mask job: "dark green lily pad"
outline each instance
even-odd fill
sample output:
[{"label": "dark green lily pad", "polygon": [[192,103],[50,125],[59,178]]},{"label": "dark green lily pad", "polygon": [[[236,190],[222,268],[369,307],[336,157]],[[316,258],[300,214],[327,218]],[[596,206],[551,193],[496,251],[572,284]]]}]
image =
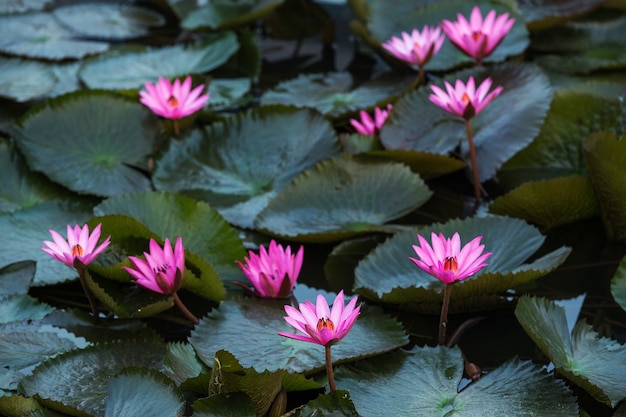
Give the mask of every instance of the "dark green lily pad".
[{"label": "dark green lily pad", "polygon": [[583,220],[599,215],[599,209],[591,182],[588,177],[578,176],[572,176],[524,183],[508,193],[495,199],[489,206],[489,211],[494,214],[503,215],[524,219],[532,223],[539,225],[544,229],[548,229],[565,224]]},{"label": "dark green lily pad", "polygon": [[172,342],[167,345],[167,351],[163,367],[163,373],[184,389],[202,393],[208,392],[208,387],[209,381],[202,383],[202,375],[208,375],[210,370],[198,357],[195,351],[191,345],[187,343]]},{"label": "dark green lily pad", "polygon": [[619,140],[614,133],[597,133],[589,136],[583,142],[583,150],[589,170],[591,182],[596,195],[603,223],[607,234],[610,239],[626,242],[626,185],[624,181],[626,177],[626,136],[622,136]]},{"label": "dark green lily pad", "polygon": [[601,0],[568,0],[555,2],[550,0],[517,0],[518,6],[523,16],[529,30],[534,30],[545,29],[559,23],[579,16],[597,7],[605,1]]},{"label": "dark green lily pad", "polygon": [[[0,413],[4,413],[5,415],[17,417],[65,417],[58,414],[52,414],[41,405],[33,398],[28,398],[18,395],[13,395],[9,392],[5,392],[4,396],[0,396]],[[2,393],[1,388],[0,393]]]},{"label": "dark green lily pad", "polygon": [[[31,320],[38,320],[44,317],[48,314],[55,310],[54,308],[46,304],[41,304],[35,299],[25,294],[14,294],[6,297],[0,297],[0,324],[11,323],[11,322]],[[4,279],[6,277],[0,274],[0,277]]]},{"label": "dark green lily pad", "polygon": [[350,236],[384,230],[385,223],[401,217],[421,206],[431,197],[432,193],[418,175],[413,173],[407,166],[399,163],[373,161],[346,155],[321,162],[297,178],[266,206],[255,222],[256,227],[266,233],[299,241],[326,242],[339,240]]},{"label": "dark green lily pad", "polygon": [[[409,32],[416,28],[420,30],[425,25],[436,26],[440,24],[443,19],[454,21],[459,13],[469,18],[473,6],[479,6],[484,17],[489,10],[495,9],[498,15],[506,12],[516,20],[511,30],[491,55],[483,61],[488,62],[499,62],[504,60],[508,57],[518,55],[524,52],[529,43],[528,32],[525,26],[523,17],[519,13],[514,2],[492,2],[488,0],[469,2],[462,0],[429,1],[425,0],[414,0],[395,2],[391,8],[389,1],[381,0],[367,0],[363,1],[349,0],[354,9],[361,10],[362,14],[357,12],[360,21],[351,23],[352,30],[382,55],[386,57],[386,54],[379,45],[394,36],[400,36],[402,31]],[[463,63],[473,62],[473,59],[468,57],[447,41],[426,66],[427,70],[448,70]]]},{"label": "dark green lily pad", "polygon": [[[232,353],[240,362],[242,366],[261,372],[265,370],[274,371],[283,369],[289,372],[309,372],[324,369],[324,347],[279,336],[278,331],[295,332],[284,320],[285,312],[283,308],[285,301],[248,298],[237,301],[228,301],[221,303],[219,308],[202,319],[192,332],[189,341],[194,347],[199,357],[208,365],[212,366],[216,351],[225,349]],[[399,322],[384,314],[382,310],[374,307],[362,306],[360,315],[349,334],[332,348],[333,363],[337,364],[383,353],[397,348],[407,343],[407,338]],[[247,340],[254,341],[254,349],[250,349],[250,345],[242,342],[242,334]]]},{"label": "dark green lily pad", "polygon": [[77,59],[89,55],[102,53],[109,49],[109,43],[84,40],[74,38],[72,32],[64,27],[49,13],[33,13],[31,14],[0,16],[0,51],[9,54],[54,60]]},{"label": "dark green lily pad", "polygon": [[186,47],[179,45],[150,49],[137,53],[113,54],[107,55],[85,62],[79,73],[81,80],[90,88],[115,89],[138,89],[144,86],[144,82],[156,82],[159,77],[174,78],[196,73],[205,73],[225,63],[237,50],[239,46],[235,34],[231,32],[222,32],[217,34],[209,35],[198,42]]},{"label": "dark green lily pad", "polygon": [[232,393],[230,394],[219,394],[197,400],[192,404],[193,412],[193,417],[257,417],[251,398],[243,393]]},{"label": "dark green lily pad", "polygon": [[22,261],[11,264],[4,267],[0,268],[0,296],[16,294],[27,294],[35,276],[36,264],[34,261]]},{"label": "dark green lily pad", "polygon": [[[471,120],[479,168],[479,176],[482,181],[492,178],[501,165],[531,142],[539,132],[548,111],[552,94],[548,79],[538,67],[532,64],[509,63],[486,68],[475,68],[458,72],[442,78],[452,84],[458,79],[466,82],[472,74],[476,80],[477,85],[489,76],[493,81],[493,87],[504,86],[502,93],[489,104],[485,109]],[[460,143],[462,157],[469,162],[470,158],[465,123],[462,118],[451,115],[431,102],[428,97],[431,93],[430,88],[421,88],[403,96],[394,104],[394,108],[380,132],[381,141],[386,149],[398,149],[423,151],[441,154],[446,154],[454,150]],[[435,83],[442,87],[442,82]]]},{"label": "dark green lily pad", "polygon": [[87,3],[83,4],[77,4],[56,8],[52,13],[62,24],[81,37],[110,40],[123,40],[148,35],[151,27],[158,27],[165,24],[165,18],[152,10],[128,4],[102,3]]},{"label": "dark green lily pad", "polygon": [[569,73],[584,74],[603,69],[622,68],[626,67],[626,53],[623,47],[626,29],[626,17],[620,16],[614,19],[597,21],[589,20],[572,22],[544,31],[539,32],[533,43],[533,48],[544,53],[537,56],[536,60],[541,65],[552,70]]},{"label": "dark green lily pad", "polygon": [[244,101],[246,96],[249,92],[251,87],[251,81],[247,78],[234,78],[232,79],[212,79],[210,83],[208,91],[210,95],[209,105],[212,110],[217,110],[234,106]]},{"label": "dark green lily pad", "polygon": [[285,0],[224,0],[212,1],[207,4],[198,2],[194,0],[167,0],[181,21],[181,27],[187,30],[232,28],[246,24],[258,19],[271,11]]},{"label": "dark green lily pad", "polygon": [[587,165],[583,157],[582,142],[589,134],[600,131],[623,133],[623,121],[626,116],[626,107],[622,101],[626,94],[626,85],[596,82],[575,85],[556,92],[547,116],[539,134],[529,145],[504,164],[498,175],[500,182],[511,188],[528,181],[575,175],[586,175]]},{"label": "dark green lily pad", "polygon": [[618,305],[620,305],[622,309],[626,311],[626,257],[623,257],[611,281],[611,292],[614,298]]},{"label": "dark green lily pad", "polygon": [[20,102],[28,101],[44,95],[50,92],[56,84],[57,80],[52,70],[45,64],[33,61],[28,61],[20,59],[0,57],[0,96]]},{"label": "dark green lily pad", "polygon": [[50,100],[32,109],[20,119],[16,137],[18,146],[24,154],[31,169],[44,173],[51,179],[78,193],[106,196],[148,189],[151,183],[143,170],[147,169],[147,158],[152,153],[160,128],[159,121],[150,111],[139,103],[126,97],[103,91],[80,91]]},{"label": "dark green lily pad", "polygon": [[[411,245],[418,245],[416,234],[420,232],[429,242],[431,232],[441,233],[450,238],[456,231],[460,234],[462,245],[477,236],[483,236],[482,242],[485,246],[485,252],[492,252],[492,256],[485,262],[489,264],[474,276],[454,285],[451,295],[451,310],[467,310],[467,300],[473,297],[498,294],[520,285],[540,278],[560,265],[570,253],[570,249],[562,247],[530,263],[523,263],[543,244],[545,237],[534,227],[521,220],[505,217],[490,216],[481,218],[456,219],[443,224],[436,224],[397,234],[380,245],[361,261],[355,271],[354,290],[365,297],[389,303],[398,304],[404,309],[429,311],[428,305],[422,306],[421,303],[440,303],[443,295],[444,284],[416,266],[408,257],[417,257]],[[482,304],[471,308],[488,308],[488,304]]]},{"label": "dark green lily pad", "polygon": [[523,296],[518,302],[515,312],[518,321],[543,352],[553,363],[558,372],[587,391],[596,399],[613,407],[621,400],[626,398],[626,381],[624,377],[626,369],[626,347],[613,340],[600,336],[584,320],[578,321],[570,337],[563,308],[544,298]]},{"label": "dark green lily pad", "polygon": [[22,13],[30,11],[34,11],[43,10],[48,4],[53,3],[53,0],[4,0],[0,5],[0,14]]},{"label": "dark green lily pad", "polygon": [[376,150],[367,152],[368,155],[391,160],[401,162],[409,166],[413,172],[417,173],[424,179],[428,179],[438,177],[444,175],[463,169],[466,165],[463,161],[444,155],[432,153],[425,151],[419,151],[396,149],[391,150]]},{"label": "dark green lily pad", "polygon": [[71,92],[82,89],[83,88],[78,77],[78,72],[83,62],[64,62],[60,63],[50,64],[49,67],[53,72],[57,80],[57,82],[52,90],[46,95],[49,97],[56,97]]},{"label": "dark green lily pad", "polygon": [[128,367],[142,367],[159,370],[162,365],[165,352],[163,344],[155,341],[133,340],[94,345],[84,349],[67,352],[47,361],[36,368],[31,375],[21,380],[18,388],[20,393],[27,396],[37,395],[41,402],[55,410],[73,415],[94,415],[103,416],[105,411],[105,403],[107,396],[107,387],[111,379]]},{"label": "dark green lily pad", "polygon": [[359,417],[360,415],[357,411],[348,391],[344,390],[339,390],[325,394],[321,394],[315,399],[307,403],[300,411],[294,415],[297,417]]},{"label": "dark green lily pad", "polygon": [[263,95],[261,100],[263,104],[276,104],[293,105],[297,107],[311,107],[332,118],[337,118],[343,116],[390,101],[392,97],[399,95],[406,86],[412,81],[413,77],[400,76],[389,73],[354,88],[352,76],[347,72],[336,72],[323,74],[305,74],[293,79],[281,82]]},{"label": "dark green lily pad", "polygon": [[221,217],[217,211],[207,204],[185,196],[159,192],[143,192],[109,198],[94,208],[96,215],[120,214],[132,217],[163,239],[168,238],[173,241],[180,236],[186,249],[200,256],[212,265],[224,278],[241,277],[241,273],[234,261],[243,259],[246,254],[243,244],[236,231]]},{"label": "dark green lily pad", "polygon": [[131,417],[143,415],[183,417],[185,409],[185,401],[173,382],[157,371],[149,369],[127,368],[110,379],[107,388],[104,417]]},{"label": "dark green lily pad", "polygon": [[530,415],[545,417],[569,417],[579,415],[575,398],[562,381],[556,380],[529,361],[521,361],[515,357],[461,390],[464,363],[461,351],[457,348],[437,347],[414,348],[410,351],[398,351],[385,355],[384,360],[369,360],[358,362],[353,365],[339,367],[336,372],[337,387],[348,390],[361,416],[392,416],[433,416],[456,415],[467,417],[502,416],[523,417]]},{"label": "dark green lily pad", "polygon": [[338,153],[339,147],[335,133],[328,121],[315,111],[277,106],[267,106],[245,112],[202,130],[195,130],[181,141],[172,141],[169,148],[158,161],[153,180],[155,187],[160,190],[184,194],[209,202],[230,223],[252,229],[254,220],[272,198],[288,184],[293,178],[319,161],[330,157]]}]

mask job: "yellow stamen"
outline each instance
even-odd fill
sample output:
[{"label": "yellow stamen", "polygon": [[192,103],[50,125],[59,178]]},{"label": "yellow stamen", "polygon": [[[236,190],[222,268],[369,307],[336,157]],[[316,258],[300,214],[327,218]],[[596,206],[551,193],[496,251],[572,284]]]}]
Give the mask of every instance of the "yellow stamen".
[{"label": "yellow stamen", "polygon": [[325,328],[331,330],[329,331],[334,331],[334,325],[332,321],[328,318],[324,317],[319,319],[317,326],[317,330],[318,332]]},{"label": "yellow stamen", "polygon": [[450,271],[457,272],[458,268],[458,263],[455,257],[447,257],[444,262],[443,267],[444,267],[444,271]]},{"label": "yellow stamen", "polygon": [[468,104],[470,102],[470,98],[468,94],[466,93],[465,92],[461,98],[461,101],[466,104]]},{"label": "yellow stamen", "polygon": [[83,256],[84,252],[84,249],[78,244],[77,244],[72,247],[72,256]]}]

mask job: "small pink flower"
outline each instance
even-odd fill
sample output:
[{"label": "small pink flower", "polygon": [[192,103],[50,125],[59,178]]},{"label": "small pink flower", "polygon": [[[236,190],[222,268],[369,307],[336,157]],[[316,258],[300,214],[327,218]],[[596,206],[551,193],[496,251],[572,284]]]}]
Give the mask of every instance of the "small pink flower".
[{"label": "small pink flower", "polygon": [[431,102],[454,115],[469,119],[481,112],[492,100],[500,94],[503,89],[502,85],[497,87],[493,91],[489,92],[492,82],[491,78],[486,78],[476,90],[474,76],[470,76],[466,85],[461,80],[457,80],[454,88],[448,82],[444,82],[447,92],[445,92],[439,87],[435,85],[429,86],[433,92],[429,97]]},{"label": "small pink flower", "polygon": [[412,245],[419,259],[410,258],[418,267],[441,281],[445,284],[450,284],[455,282],[464,280],[474,274],[487,265],[484,261],[492,255],[491,251],[483,254],[484,246],[480,242],[483,236],[478,236],[461,248],[461,244],[459,234],[455,233],[452,238],[446,239],[442,233],[439,234],[431,233],[432,247],[429,244],[421,235],[417,235],[420,245]]},{"label": "small pink flower", "polygon": [[187,76],[182,85],[179,79],[175,79],[173,85],[169,79],[160,77],[157,83],[153,84],[149,82],[144,83],[147,91],[140,91],[140,101],[158,115],[170,119],[180,119],[194,113],[202,108],[209,99],[209,94],[200,95],[204,88],[203,84],[191,90],[191,76]]},{"label": "small pink flower", "polygon": [[[239,266],[254,288],[253,293],[264,298],[284,298],[289,296],[292,292],[300,272],[303,261],[303,249],[302,245],[295,255],[291,253],[291,247],[287,246],[286,249],[281,245],[272,240],[267,251],[262,245],[258,255],[249,250],[249,257],[244,258],[245,263],[236,261]],[[249,290],[247,286],[237,283],[246,289]]]},{"label": "small pink flower", "polygon": [[418,67],[424,66],[441,47],[445,39],[439,27],[432,27],[425,25],[421,32],[414,28],[411,34],[402,31],[402,39],[395,36],[381,45],[386,50],[392,55],[401,60]]},{"label": "small pink flower", "polygon": [[135,279],[135,283],[157,293],[168,295],[175,293],[181,286],[185,263],[184,250],[182,243],[182,238],[178,236],[174,250],[169,240],[166,238],[162,249],[154,239],[150,239],[149,245],[150,253],[144,253],[145,260],[135,257],[129,257],[134,267],[122,267]]},{"label": "small pink flower", "polygon": [[441,25],[443,30],[454,45],[470,57],[473,57],[479,64],[486,57],[490,55],[511,29],[515,21],[513,18],[509,19],[509,14],[505,13],[496,17],[496,13],[494,9],[487,14],[483,20],[481,12],[477,5],[472,10],[469,23],[465,17],[460,14],[457,15],[457,21],[453,22],[444,19]]},{"label": "small pink flower", "polygon": [[355,129],[360,134],[373,136],[379,133],[380,129],[387,119],[389,112],[392,108],[392,104],[387,104],[387,110],[383,110],[379,108],[374,108],[374,119],[366,111],[360,111],[361,122],[355,119],[351,119],[350,122]]},{"label": "small pink flower", "polygon": [[101,232],[101,224],[98,224],[90,235],[88,225],[84,225],[81,229],[80,225],[75,225],[73,229],[69,224],[67,227],[67,241],[58,233],[53,230],[49,230],[54,242],[48,241],[43,241],[47,247],[42,246],[41,249],[56,259],[71,267],[74,267],[74,262],[77,258],[84,266],[90,263],[96,258],[107,248],[110,243],[110,236],[96,248]]},{"label": "small pink flower", "polygon": [[285,305],[285,311],[289,315],[285,317],[285,321],[303,334],[292,334],[284,332],[279,332],[278,334],[285,337],[325,346],[332,346],[338,342],[348,334],[360,312],[360,305],[356,307],[357,297],[355,297],[344,307],[344,294],[341,290],[336,297],[330,310],[325,298],[320,294],[317,297],[317,301],[315,305],[309,301],[301,304],[299,310],[289,305]]}]

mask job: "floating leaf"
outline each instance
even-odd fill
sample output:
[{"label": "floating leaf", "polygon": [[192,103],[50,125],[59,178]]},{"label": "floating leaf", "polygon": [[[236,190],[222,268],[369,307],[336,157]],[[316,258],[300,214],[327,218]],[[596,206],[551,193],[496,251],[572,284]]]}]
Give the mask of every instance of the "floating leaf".
[{"label": "floating leaf", "polygon": [[308,402],[296,416],[301,417],[359,417],[360,415],[355,408],[354,404],[351,399],[349,391],[339,390],[326,394],[322,394],[315,399]]},{"label": "floating leaf", "polygon": [[250,398],[245,393],[234,393],[230,394],[219,394],[197,400],[192,405],[193,411],[193,417],[256,417],[254,406]]},{"label": "floating leaf", "polygon": [[387,74],[363,84],[353,89],[353,80],[351,74],[347,72],[337,72],[322,74],[305,74],[293,79],[282,82],[263,95],[262,104],[276,104],[293,105],[297,107],[311,107],[332,118],[337,118],[364,109],[373,107],[399,94],[410,82],[412,78],[400,77],[394,74]]},{"label": "floating leaf", "polygon": [[53,409],[74,415],[78,413],[102,416],[105,410],[105,401],[107,397],[107,387],[111,378],[117,375],[127,367],[143,367],[157,370],[161,367],[165,351],[162,344],[152,341],[133,340],[94,345],[84,349],[71,351],[47,361],[35,369],[32,375],[22,379],[19,385],[19,392],[28,396],[37,395],[41,402]]},{"label": "floating leaf", "polygon": [[127,4],[91,3],[72,5],[56,8],[52,13],[62,24],[81,37],[111,40],[123,40],[148,35],[150,28],[165,25],[165,18],[152,10]]},{"label": "floating leaf", "polygon": [[589,169],[591,182],[593,186],[606,232],[610,239],[626,242],[626,184],[624,180],[626,176],[626,135],[618,139],[614,133],[597,133],[589,136],[583,142],[584,155]]},{"label": "floating leaf", "polygon": [[[485,245],[485,252],[493,252],[492,256],[486,261],[488,265],[473,277],[455,284],[451,294],[451,310],[463,309],[463,301],[473,297],[502,293],[514,287],[540,278],[561,264],[570,253],[570,249],[562,247],[528,264],[523,262],[541,247],[545,239],[536,228],[527,224],[521,220],[504,217],[489,216],[482,218],[470,218],[462,220],[452,220],[444,224],[436,224],[396,234],[374,250],[360,262],[355,271],[354,291],[364,296],[385,302],[399,304],[405,309],[414,310],[423,309],[422,303],[441,303],[444,284],[419,268],[408,258],[416,256],[411,246],[419,244],[415,234],[420,233],[430,241],[430,232],[441,233],[450,238],[455,232],[459,233],[463,245],[478,235],[483,237],[481,243]],[[484,309],[488,304],[483,304],[480,308]]]},{"label": "floating leaf", "polygon": [[518,6],[524,18],[527,27],[531,30],[545,29],[563,21],[577,17],[595,8],[604,2],[603,0],[568,0],[556,2],[549,0],[517,0]]},{"label": "floating leaf", "polygon": [[244,0],[214,1],[207,4],[186,0],[168,0],[174,11],[181,20],[181,27],[187,30],[232,28],[244,25],[260,18],[271,11],[285,0]]},{"label": "floating leaf", "polygon": [[[171,379],[178,385],[184,385],[186,389],[200,388],[192,382],[203,375],[209,374],[209,369],[198,357],[195,351],[191,345],[187,343],[172,342],[167,345],[167,351],[163,367],[163,373]],[[197,392],[207,392],[207,385],[201,384],[203,389]]]},{"label": "floating leaf", "polygon": [[22,13],[30,11],[34,11],[43,10],[48,4],[53,3],[53,0],[5,0],[0,3],[0,14]]},{"label": "floating leaf", "polygon": [[246,78],[235,78],[231,79],[215,79],[211,80],[208,91],[210,95],[210,99],[209,103],[210,108],[214,110],[235,105],[245,99],[246,94],[250,91],[251,83],[250,79]]},{"label": "floating leaf", "polygon": [[133,417],[142,415],[182,417],[185,409],[185,402],[182,396],[177,390],[173,382],[155,370],[130,368],[124,370],[109,380],[106,396],[105,417]]},{"label": "floating leaf", "polygon": [[326,242],[378,230],[387,222],[403,216],[425,203],[432,194],[420,177],[403,164],[371,161],[346,155],[321,162],[298,177],[275,198],[268,205],[259,216],[255,224],[258,229],[270,234],[301,241]]},{"label": "floating leaf", "polygon": [[[509,63],[486,68],[475,68],[455,73],[443,78],[453,85],[458,78],[465,83],[472,75],[476,80],[477,85],[489,76],[493,81],[493,86],[503,86],[503,92],[480,113],[471,120],[475,142],[481,182],[490,179],[501,165],[531,142],[539,132],[548,111],[552,94],[548,79],[537,66],[531,64]],[[460,143],[463,157],[469,161],[469,152],[465,124],[462,118],[453,116],[433,104],[428,98],[431,93],[430,88],[420,88],[401,97],[396,103],[380,133],[381,141],[386,149],[398,149],[424,151],[435,153],[446,154],[455,149]],[[442,81],[435,83],[443,88]]]},{"label": "floating leaf", "polygon": [[376,150],[367,152],[368,155],[377,157],[383,159],[387,159],[404,163],[410,167],[412,171],[418,173],[424,179],[428,179],[448,174],[459,170],[467,166],[463,161],[439,154],[432,153],[425,151],[419,151],[394,149],[392,150]]},{"label": "floating leaf", "polygon": [[464,388],[459,388],[462,383],[464,363],[461,351],[457,348],[437,347],[414,348],[410,351],[398,351],[385,355],[384,360],[369,360],[357,362],[353,365],[339,367],[335,373],[337,385],[348,391],[361,416],[403,415],[440,416],[457,414],[465,417],[502,416],[521,417],[530,415],[543,417],[578,416],[578,407],[575,399],[563,383],[548,375],[529,361],[512,359]]},{"label": "floating leaf", "polygon": [[148,156],[152,152],[155,140],[159,132],[159,122],[153,114],[138,102],[115,94],[101,91],[81,91],[50,100],[32,109],[20,119],[17,137],[17,142],[31,168],[44,173],[51,179],[79,193],[107,196],[150,188],[150,181],[142,170],[146,169]]},{"label": "floating leaf", "polygon": [[23,261],[10,264],[4,267],[0,268],[0,296],[16,294],[27,294],[35,276],[36,267],[36,263],[32,261]]},{"label": "floating leaf", "polygon": [[114,89],[138,89],[144,86],[145,82],[156,82],[159,77],[174,78],[196,73],[205,73],[221,65],[237,51],[238,43],[235,35],[231,32],[223,32],[208,36],[200,41],[187,47],[179,45],[146,50],[140,53],[112,54],[85,62],[80,71],[80,78],[91,88]]},{"label": "floating leaf", "polygon": [[521,218],[548,229],[565,224],[583,220],[599,215],[599,209],[591,182],[587,177],[579,176],[564,177],[547,180],[527,182],[523,184],[506,194],[495,199],[489,206],[489,211],[494,214]]},{"label": "floating leaf", "polygon": [[71,59],[81,58],[87,55],[101,53],[109,49],[109,43],[77,39],[73,38],[72,32],[64,27],[49,13],[34,13],[30,14],[0,16],[0,51],[9,54],[54,60]]},{"label": "floating leaf", "polygon": [[8,58],[0,57],[0,96],[21,102],[31,100],[44,95],[51,91],[57,82],[54,72],[50,68],[50,67],[38,62],[12,58]]},{"label": "floating leaf", "polygon": [[626,257],[623,257],[611,281],[611,292],[616,302],[620,305],[622,309],[626,311]]},{"label": "floating leaf", "polygon": [[[193,345],[199,357],[207,364],[212,365],[216,352],[225,349],[234,354],[244,367],[254,369],[259,372],[266,370],[273,371],[284,369],[290,372],[308,372],[324,369],[324,350],[320,346],[279,336],[278,331],[294,332],[284,320],[284,301],[254,299],[248,298],[236,302],[230,301],[221,303],[219,309],[213,311],[206,317],[202,319],[192,332],[189,342]],[[363,306],[360,315],[349,334],[333,348],[333,363],[340,363],[354,360],[358,358],[376,355],[404,345],[407,339],[401,325],[377,308]],[[246,340],[255,342],[252,350]]]},{"label": "floating leaf", "polygon": [[[54,308],[46,304],[41,304],[35,299],[25,294],[14,294],[9,296],[0,297],[0,324],[9,323],[19,321],[34,320],[38,320],[44,317],[48,314],[55,310]],[[4,279],[3,273],[0,277]]]},{"label": "floating leaf", "polygon": [[626,380],[624,376],[626,369],[626,347],[613,340],[599,336],[584,320],[578,321],[570,337],[567,325],[564,309],[544,298],[523,296],[518,302],[515,312],[516,317],[522,326],[543,352],[554,364],[559,373],[589,392],[596,399],[613,407],[621,400],[626,397]]},{"label": "floating leaf", "polygon": [[500,182],[509,187],[513,187],[527,181],[586,174],[587,169],[582,150],[582,142],[589,134],[600,131],[624,133],[624,120],[626,116],[626,107],[623,102],[626,95],[626,85],[593,82],[575,85],[556,92],[547,116],[539,134],[532,143],[504,164],[498,175]]},{"label": "floating leaf", "polygon": [[208,202],[214,207],[231,223],[243,227],[252,228],[254,219],[270,200],[296,176],[319,161],[336,154],[339,149],[335,134],[329,122],[315,111],[276,106],[267,106],[245,112],[203,130],[195,130],[182,141],[172,141],[169,148],[157,163],[153,179],[156,189],[185,194]]}]

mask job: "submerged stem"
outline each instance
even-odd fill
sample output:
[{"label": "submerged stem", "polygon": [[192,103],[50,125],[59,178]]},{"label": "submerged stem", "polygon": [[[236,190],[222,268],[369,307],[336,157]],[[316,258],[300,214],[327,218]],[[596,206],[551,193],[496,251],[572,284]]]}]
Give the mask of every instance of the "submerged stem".
[{"label": "submerged stem", "polygon": [[438,343],[440,345],[445,345],[446,341],[447,316],[449,307],[450,295],[451,295],[452,283],[446,285],[444,292],[439,328]]},{"label": "submerged stem", "polygon": [[331,352],[331,348],[330,344],[325,346],[326,368],[329,385],[331,392],[332,392],[336,391],[336,387],[335,384],[333,371],[332,366]]},{"label": "submerged stem", "polygon": [[176,292],[173,292],[172,295],[174,301],[176,305],[182,312],[185,316],[188,319],[194,324],[198,324],[199,320],[187,309],[178,296]]},{"label": "submerged stem", "polygon": [[465,120],[470,152],[472,168],[473,175],[474,189],[474,193],[476,201],[480,201],[481,197],[480,180],[479,181],[478,167],[476,153],[473,137],[471,123],[471,119],[465,119]]}]

